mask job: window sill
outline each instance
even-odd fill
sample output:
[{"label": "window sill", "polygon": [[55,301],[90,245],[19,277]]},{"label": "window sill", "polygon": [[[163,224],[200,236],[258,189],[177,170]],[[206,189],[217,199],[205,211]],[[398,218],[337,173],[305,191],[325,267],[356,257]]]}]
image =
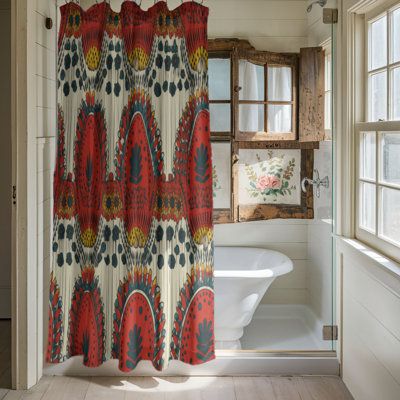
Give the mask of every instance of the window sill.
[{"label": "window sill", "polygon": [[[357,239],[353,239],[337,236],[338,245],[345,248],[341,250],[347,249],[351,251],[363,261],[362,265],[373,275],[377,277],[381,281],[386,283],[386,286],[390,287],[397,291],[400,289],[400,264],[390,259]],[[391,278],[393,277],[397,278],[395,282]]]}]

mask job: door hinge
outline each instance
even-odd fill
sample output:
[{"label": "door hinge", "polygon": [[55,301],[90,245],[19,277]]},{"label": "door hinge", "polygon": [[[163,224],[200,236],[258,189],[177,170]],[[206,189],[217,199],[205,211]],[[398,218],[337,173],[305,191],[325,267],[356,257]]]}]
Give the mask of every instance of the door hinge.
[{"label": "door hinge", "polygon": [[12,188],[12,195],[13,205],[16,205],[16,185],[13,185]]},{"label": "door hinge", "polygon": [[328,8],[324,8],[323,11],[323,23],[326,24],[334,24],[338,23],[338,9]]},{"label": "door hinge", "polygon": [[323,340],[330,340],[330,341],[334,340],[338,340],[338,326],[336,325],[331,326],[327,325],[326,325],[324,326],[323,327]]}]

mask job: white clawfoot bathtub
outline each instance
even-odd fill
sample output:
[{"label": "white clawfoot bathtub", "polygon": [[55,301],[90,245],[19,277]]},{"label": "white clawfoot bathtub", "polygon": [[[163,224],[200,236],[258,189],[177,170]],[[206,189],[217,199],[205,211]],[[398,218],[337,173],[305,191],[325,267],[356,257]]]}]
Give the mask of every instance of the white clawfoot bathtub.
[{"label": "white clawfoot bathtub", "polygon": [[276,251],[258,248],[240,247],[215,247],[214,256],[214,278],[215,300],[215,339],[217,348],[240,348],[240,339],[243,334],[243,330],[251,321],[256,309],[267,290],[276,277],[289,273],[293,268],[292,261],[285,255]]}]

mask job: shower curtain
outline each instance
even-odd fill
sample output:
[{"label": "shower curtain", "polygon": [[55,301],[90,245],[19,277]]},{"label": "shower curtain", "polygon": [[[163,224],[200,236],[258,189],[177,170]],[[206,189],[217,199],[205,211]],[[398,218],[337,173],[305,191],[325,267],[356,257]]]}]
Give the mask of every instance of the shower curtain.
[{"label": "shower curtain", "polygon": [[58,45],[58,113],[56,163],[54,175],[53,261],[51,269],[47,361],[55,364],[77,355],[82,355],[85,366],[96,367],[109,358],[118,359],[120,369],[125,372],[135,368],[140,360],[150,360],[156,369],[162,370],[173,358],[194,365],[214,359],[214,325],[212,191],[212,172],[208,106],[207,33],[208,8],[191,1],[169,10],[165,2],[158,2],[145,12],[134,1],[124,1],[118,14],[104,1],[84,10],[72,1],[61,7],[61,22]]}]

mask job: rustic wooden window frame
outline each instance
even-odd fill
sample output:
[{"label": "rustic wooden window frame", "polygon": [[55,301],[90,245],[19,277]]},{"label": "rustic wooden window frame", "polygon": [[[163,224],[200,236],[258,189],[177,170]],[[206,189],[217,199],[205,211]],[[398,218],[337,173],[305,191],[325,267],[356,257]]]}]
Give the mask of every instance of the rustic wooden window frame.
[{"label": "rustic wooden window frame", "polygon": [[[298,97],[298,63],[299,59],[298,54],[293,54],[275,53],[264,51],[238,49],[233,56],[233,63],[238,67],[240,60],[244,60],[263,67],[264,69],[264,100],[240,100],[239,97],[241,89],[239,85],[239,74],[233,77],[234,82],[235,110],[236,115],[239,115],[239,106],[243,104],[264,105],[264,130],[259,132],[243,132],[239,130],[239,124],[236,124],[235,135],[236,140],[243,141],[248,140],[252,140],[256,141],[263,140],[271,141],[296,140],[298,135],[297,111]],[[290,101],[272,101],[268,99],[268,67],[290,67],[292,74],[291,78],[292,94]],[[268,105],[291,105],[292,109],[292,130],[288,132],[268,132]]]},{"label": "rustic wooden window frame", "polygon": [[[240,149],[301,149],[301,179],[313,176],[314,149],[319,149],[319,142],[314,141],[306,142],[301,142],[298,137],[299,75],[299,53],[274,53],[262,51],[256,51],[246,40],[232,39],[209,39],[209,58],[231,58],[231,101],[221,101],[231,104],[231,132],[211,132],[211,142],[217,142],[226,141],[231,143],[231,209],[214,209],[213,215],[215,224],[224,223],[230,223],[278,218],[312,219],[314,215],[313,202],[313,191],[310,186],[306,193],[301,192],[301,198],[300,205],[276,204],[239,205],[238,198],[238,165]],[[239,58],[250,56],[248,60],[262,62],[266,69],[269,65],[288,66],[292,67],[292,127],[291,135],[262,132],[263,137],[257,136],[254,132],[243,135],[238,131],[239,103],[239,76],[238,72]],[[210,104],[217,104],[221,102],[210,100]],[[268,90],[266,81],[265,90]]]}]

